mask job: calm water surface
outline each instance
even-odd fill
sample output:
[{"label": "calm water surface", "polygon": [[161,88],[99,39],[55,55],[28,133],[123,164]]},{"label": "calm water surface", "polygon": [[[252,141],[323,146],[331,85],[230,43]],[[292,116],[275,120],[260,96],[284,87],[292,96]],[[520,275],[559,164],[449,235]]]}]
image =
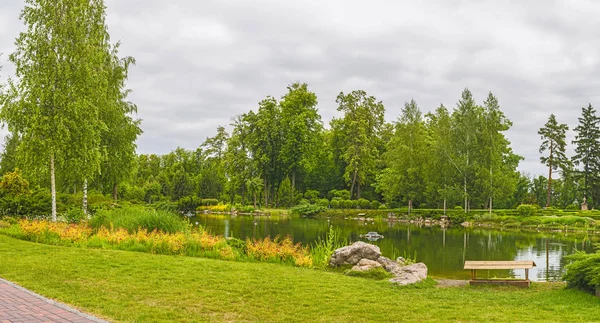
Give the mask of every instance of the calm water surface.
[{"label": "calm water surface", "polygon": [[[428,267],[430,276],[458,279],[467,279],[471,276],[468,270],[463,270],[464,260],[533,260],[537,266],[530,271],[530,279],[537,281],[558,281],[564,273],[564,256],[572,253],[576,250],[592,251],[594,243],[600,242],[600,236],[570,233],[536,232],[510,232],[493,229],[469,228],[454,226],[446,229],[380,221],[366,223],[353,220],[337,220],[298,218],[287,218],[258,216],[200,215],[191,219],[192,223],[197,222],[211,233],[243,239],[282,236],[291,236],[295,242],[300,242],[304,245],[310,245],[319,237],[324,237],[330,225],[342,231],[342,236],[352,242],[361,240],[360,235],[374,230],[385,237],[372,243],[380,247],[383,255],[393,259],[399,256],[416,257],[417,261],[425,263]],[[524,270],[496,270],[494,271],[478,271],[478,277],[524,277]]]}]

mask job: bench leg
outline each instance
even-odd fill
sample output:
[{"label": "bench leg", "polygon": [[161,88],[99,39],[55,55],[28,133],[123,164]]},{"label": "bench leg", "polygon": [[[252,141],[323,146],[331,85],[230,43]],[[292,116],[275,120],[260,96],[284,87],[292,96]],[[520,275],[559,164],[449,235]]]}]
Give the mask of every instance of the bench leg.
[{"label": "bench leg", "polygon": [[476,279],[476,271],[475,269],[471,269],[471,279],[474,280]]},{"label": "bench leg", "polygon": [[529,280],[529,269],[525,269],[525,280]]}]

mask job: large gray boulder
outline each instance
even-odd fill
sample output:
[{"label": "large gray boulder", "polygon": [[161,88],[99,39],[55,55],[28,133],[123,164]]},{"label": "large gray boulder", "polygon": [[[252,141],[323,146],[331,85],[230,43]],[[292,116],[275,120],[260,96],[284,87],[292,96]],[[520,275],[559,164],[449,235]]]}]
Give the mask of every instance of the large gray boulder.
[{"label": "large gray boulder", "polygon": [[380,256],[377,260],[378,263],[382,265],[385,270],[391,273],[395,270],[402,265],[403,265],[388,258],[383,256]]},{"label": "large gray boulder", "polygon": [[366,259],[361,259],[358,263],[358,264],[352,267],[352,270],[357,271],[366,271],[377,268],[382,267],[382,265],[377,261]]},{"label": "large gray boulder", "polygon": [[423,280],[427,278],[427,274],[428,270],[426,265],[423,263],[418,263],[410,265],[396,268],[392,273],[395,277],[389,280],[390,282],[395,283],[399,285],[406,285],[415,283]]},{"label": "large gray boulder", "polygon": [[358,264],[361,259],[364,259],[376,261],[381,255],[380,248],[374,245],[370,244],[360,241],[358,241],[349,246],[346,246],[335,250],[331,257],[329,262],[330,266],[336,267],[342,265],[354,265]]}]

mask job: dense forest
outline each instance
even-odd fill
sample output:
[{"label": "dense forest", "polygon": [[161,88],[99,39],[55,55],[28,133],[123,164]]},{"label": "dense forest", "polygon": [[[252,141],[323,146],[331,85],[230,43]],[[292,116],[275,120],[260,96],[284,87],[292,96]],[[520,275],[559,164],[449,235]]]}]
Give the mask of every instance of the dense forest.
[{"label": "dense forest", "polygon": [[[339,94],[336,101],[343,116],[332,120],[326,128],[317,110],[317,97],[306,84],[294,83],[287,88],[287,93],[279,100],[270,96],[261,101],[255,109],[234,117],[228,131],[225,126],[218,126],[215,135],[206,139],[196,150],[177,149],[165,155],[134,155],[131,148],[139,132],[139,121],[127,114],[125,125],[130,125],[129,138],[122,140],[124,148],[116,149],[103,160],[97,176],[88,178],[90,189],[128,201],[151,203],[169,201],[215,199],[224,203],[270,207],[291,207],[304,200],[315,203],[327,198],[333,208],[338,206],[338,201],[357,200],[366,208],[411,206],[415,208],[461,208],[466,209],[513,208],[521,204],[537,204],[542,206],[573,207],[585,197],[590,205],[599,200],[598,159],[599,125],[595,110],[591,106],[584,108],[575,139],[576,155],[569,159],[565,154],[567,125],[559,125],[552,114],[547,124],[540,129],[542,161],[549,169],[549,175],[558,172],[554,177],[530,177],[517,171],[517,167],[522,158],[513,152],[504,134],[513,125],[502,112],[497,99],[492,93],[479,104],[468,89],[464,90],[454,108],[450,110],[443,105],[424,115],[414,100],[407,102],[394,123],[384,121],[385,108],[382,102],[360,90]],[[0,166],[3,175],[19,168],[32,186],[43,190],[50,186],[47,169],[29,169],[19,162],[19,148],[23,142],[21,133],[14,132],[6,138]],[[86,180],[81,176],[75,176],[71,164],[58,164],[57,187],[61,193],[76,194],[82,191]]]},{"label": "dense forest", "polygon": [[[559,123],[553,114],[539,131],[541,162],[548,167],[548,176],[531,177],[516,170],[522,158],[514,153],[505,135],[512,125],[502,111],[499,101],[490,91],[487,97],[476,99],[466,87],[452,108],[441,105],[425,115],[415,100],[407,101],[394,122],[386,122],[384,103],[362,90],[340,93],[335,100],[340,116],[325,125],[318,111],[318,98],[305,83],[291,83],[281,98],[266,96],[254,109],[233,117],[230,125],[216,126],[216,133],[193,150],[178,148],[164,155],[137,155],[135,142],[142,132],[140,120],[136,119],[137,106],[128,100],[127,72],[135,62],[133,57],[119,57],[119,43],[111,43],[105,20],[105,8],[102,2],[86,2],[83,8],[71,0],[64,0],[60,9],[51,1],[42,1],[24,9],[21,15],[26,27],[15,40],[16,49],[8,58],[15,67],[15,76],[0,86],[0,119],[9,131],[0,160],[0,209],[9,213],[51,213],[56,220],[57,208],[75,207],[73,201],[81,195],[81,208],[85,214],[90,195],[137,203],[169,203],[186,201],[193,205],[205,200],[258,208],[288,207],[309,202],[331,207],[394,208],[399,207],[480,209],[513,208],[521,204],[576,208],[584,199],[594,208],[600,201],[600,120],[591,104],[583,109],[572,144],[566,141],[567,125]],[[574,145],[575,155],[566,156],[567,144]],[[65,17],[79,17],[64,23]]]}]

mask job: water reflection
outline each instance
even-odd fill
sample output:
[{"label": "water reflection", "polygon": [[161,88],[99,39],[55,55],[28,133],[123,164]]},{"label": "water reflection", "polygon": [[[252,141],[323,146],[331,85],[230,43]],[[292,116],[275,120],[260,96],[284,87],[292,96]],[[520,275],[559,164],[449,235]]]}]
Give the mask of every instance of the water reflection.
[{"label": "water reflection", "polygon": [[[324,237],[330,225],[342,231],[342,236],[351,242],[362,240],[360,236],[370,231],[377,232],[386,238],[370,242],[378,245],[385,256],[394,259],[399,256],[415,258],[426,263],[432,276],[460,279],[469,279],[469,272],[462,267],[465,260],[533,260],[537,266],[530,270],[530,279],[537,281],[551,281],[560,280],[564,272],[565,263],[563,257],[577,250],[593,251],[593,243],[600,242],[600,236],[588,236],[584,234],[539,232],[511,232],[478,228],[466,228],[455,226],[449,228],[433,227],[422,227],[399,223],[381,222],[367,223],[353,220],[290,218],[235,216],[220,216],[203,215],[193,219],[209,231],[216,234],[243,239],[251,237],[258,238],[290,235],[297,243],[310,244],[320,236]],[[479,277],[524,277],[524,270],[477,271]]]}]

